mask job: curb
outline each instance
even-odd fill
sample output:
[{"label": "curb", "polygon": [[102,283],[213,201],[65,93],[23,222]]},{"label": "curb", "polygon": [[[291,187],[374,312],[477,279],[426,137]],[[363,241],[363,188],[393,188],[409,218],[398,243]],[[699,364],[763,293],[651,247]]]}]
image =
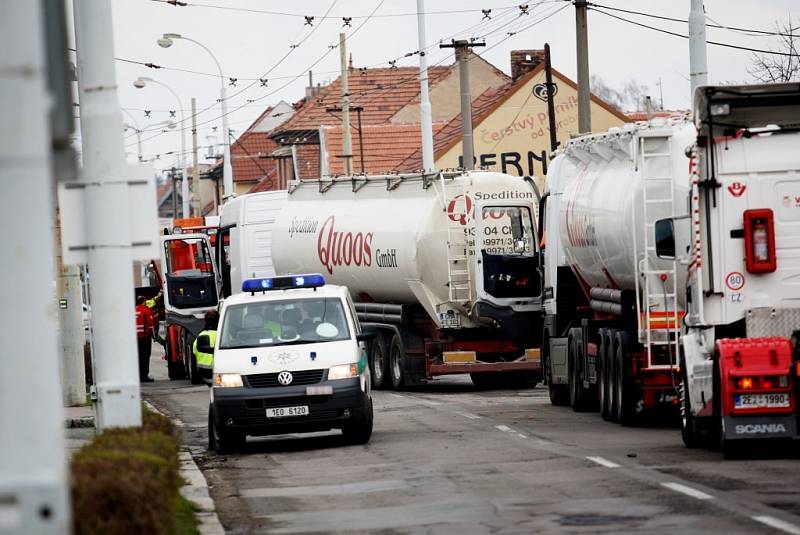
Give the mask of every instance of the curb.
[{"label": "curb", "polygon": [[[201,535],[224,535],[225,531],[217,515],[214,502],[210,496],[207,481],[195,462],[189,450],[185,449],[179,453],[180,469],[180,475],[187,482],[180,490],[182,496],[194,504],[198,508],[195,514],[198,521],[198,530]],[[168,417],[148,401],[143,400],[149,410]],[[170,418],[177,427],[184,427],[183,422],[174,418]]]},{"label": "curb", "polygon": [[93,416],[86,416],[88,417],[67,418],[64,423],[66,428],[95,428],[95,421]]}]

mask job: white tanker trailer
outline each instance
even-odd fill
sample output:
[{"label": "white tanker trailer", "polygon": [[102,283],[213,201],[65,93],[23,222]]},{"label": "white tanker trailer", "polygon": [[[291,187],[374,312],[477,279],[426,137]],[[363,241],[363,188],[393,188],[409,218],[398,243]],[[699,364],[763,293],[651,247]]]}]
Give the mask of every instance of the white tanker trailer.
[{"label": "white tanker trailer", "polygon": [[293,187],[272,231],[272,257],[277,274],[321,272],[329,282],[349,287],[362,328],[379,334],[370,346],[369,358],[374,386],[401,388],[441,374],[469,373],[478,385],[514,378],[536,381],[540,373],[539,350],[541,318],[541,290],[536,219],[539,195],[532,180],[488,172],[356,177],[302,181]]},{"label": "white tanker trailer", "polygon": [[[542,351],[544,373],[553,405],[569,404],[577,411],[599,406],[604,418],[628,423],[645,410],[664,404],[672,408],[677,402],[675,387],[680,380],[676,368],[686,283],[686,272],[677,270],[675,261],[657,259],[654,229],[656,220],[686,215],[690,177],[687,150],[697,138],[693,124],[682,118],[654,120],[648,125],[631,125],[571,140],[562,153],[553,160],[548,175],[548,187],[543,200],[546,233],[544,298],[545,312]],[[684,235],[677,236],[678,250],[683,251],[689,245],[688,224]]]}]

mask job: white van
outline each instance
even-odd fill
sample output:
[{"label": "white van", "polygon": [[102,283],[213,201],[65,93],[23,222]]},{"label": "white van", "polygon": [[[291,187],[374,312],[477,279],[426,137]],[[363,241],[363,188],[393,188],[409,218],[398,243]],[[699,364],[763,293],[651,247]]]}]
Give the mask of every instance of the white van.
[{"label": "white van", "polygon": [[198,337],[198,350],[214,353],[214,360],[208,420],[209,448],[219,453],[235,451],[242,447],[247,436],[256,436],[341,429],[346,441],[352,444],[365,444],[371,436],[373,417],[369,370],[364,344],[372,335],[362,333],[348,290],[343,286],[326,285],[322,275],[314,274],[244,280],[241,292],[226,299],[222,307],[215,345],[209,348],[208,336]]}]

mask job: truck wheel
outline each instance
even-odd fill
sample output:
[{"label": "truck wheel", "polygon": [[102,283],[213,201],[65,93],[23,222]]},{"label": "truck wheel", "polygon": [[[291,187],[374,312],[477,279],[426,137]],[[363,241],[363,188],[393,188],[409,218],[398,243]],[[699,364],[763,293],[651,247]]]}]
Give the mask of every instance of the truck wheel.
[{"label": "truck wheel", "polygon": [[568,349],[568,375],[569,397],[570,405],[575,412],[582,412],[588,410],[588,392],[583,387],[580,371],[580,363],[583,362],[583,354],[584,346],[580,329],[572,329]]},{"label": "truck wheel", "polygon": [[211,405],[209,405],[208,416],[208,449],[215,452],[220,455],[237,452],[241,450],[246,441],[246,436],[240,433],[228,430],[220,429],[216,426]]},{"label": "truck wheel", "polygon": [[691,412],[691,407],[688,389],[688,380],[685,366],[685,362],[681,358],[681,383],[679,387],[681,419],[681,425],[682,439],[685,445],[689,448],[695,448],[701,446],[701,438],[696,425],[695,419]]},{"label": "truck wheel", "polygon": [[404,348],[399,334],[394,334],[391,340],[389,350],[389,358],[391,382],[394,389],[399,391],[404,389],[407,383],[405,369],[405,363],[406,357]]},{"label": "truck wheel", "polygon": [[626,363],[627,349],[627,338],[625,333],[619,332],[617,335],[617,347],[615,357],[615,397],[616,421],[625,426],[629,426],[635,424],[634,397],[634,386],[630,378],[630,371]]},{"label": "truck wheel", "polygon": [[348,444],[357,445],[361,445],[365,444],[370,440],[373,428],[373,405],[372,400],[370,397],[362,408],[356,414],[349,424],[343,427],[342,432],[344,439]]},{"label": "truck wheel", "polygon": [[369,357],[369,361],[372,383],[373,388],[380,390],[390,387],[390,381],[389,360],[384,336],[378,333],[378,336],[372,342]]},{"label": "truck wheel", "polygon": [[194,385],[202,384],[203,380],[198,370],[196,359],[193,350],[193,343],[194,341],[190,333],[186,332],[184,335],[184,350],[187,354],[187,358],[190,382]]},{"label": "truck wheel", "polygon": [[598,399],[602,418],[605,420],[610,420],[610,408],[607,372],[608,368],[608,354],[609,348],[606,329],[600,329],[598,333],[599,339],[597,360],[598,366],[597,375],[598,381]]}]

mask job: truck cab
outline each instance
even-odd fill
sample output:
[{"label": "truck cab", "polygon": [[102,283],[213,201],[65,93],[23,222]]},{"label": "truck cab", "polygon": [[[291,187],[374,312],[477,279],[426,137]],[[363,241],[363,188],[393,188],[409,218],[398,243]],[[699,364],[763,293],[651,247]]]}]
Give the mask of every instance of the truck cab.
[{"label": "truck cab", "polygon": [[322,274],[246,279],[242,284],[242,292],[229,297],[223,302],[215,344],[211,348],[205,335],[198,338],[198,349],[214,354],[213,378],[211,386],[208,422],[209,448],[218,452],[235,451],[243,446],[247,436],[256,436],[341,429],[347,443],[364,444],[370,439],[372,428],[371,380],[364,343],[372,336],[363,334],[347,287],[325,284]]}]

